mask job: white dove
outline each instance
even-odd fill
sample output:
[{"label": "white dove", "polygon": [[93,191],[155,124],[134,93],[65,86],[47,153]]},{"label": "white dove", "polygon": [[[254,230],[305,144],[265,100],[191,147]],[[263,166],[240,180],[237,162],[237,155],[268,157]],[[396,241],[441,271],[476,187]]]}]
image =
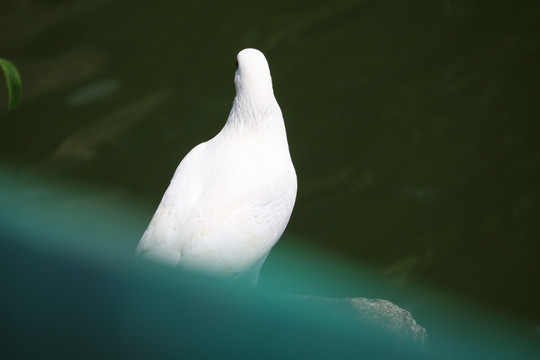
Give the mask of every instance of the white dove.
[{"label": "white dove", "polygon": [[290,155],[282,112],[274,96],[269,66],[261,51],[254,49],[244,49],[237,56],[237,69],[235,75],[236,96],[226,124],[214,138],[193,148],[180,163],[148,227],[140,240],[136,251],[138,255],[151,257],[184,268],[233,279],[241,278],[255,284],[261,267],[274,244],[279,240],[287,225],[294,206],[297,189],[297,178]]}]

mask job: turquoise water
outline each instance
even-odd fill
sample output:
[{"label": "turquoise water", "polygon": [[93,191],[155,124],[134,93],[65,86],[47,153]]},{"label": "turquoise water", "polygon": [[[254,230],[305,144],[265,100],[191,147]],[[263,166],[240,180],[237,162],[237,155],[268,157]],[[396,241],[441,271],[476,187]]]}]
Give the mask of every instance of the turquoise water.
[{"label": "turquoise water", "polygon": [[[295,1],[213,3],[158,1],[76,1],[11,2],[0,5],[0,55],[18,65],[25,86],[21,105],[8,113],[4,87],[0,89],[0,159],[6,164],[16,164],[27,179],[46,172],[71,183],[83,184],[143,205],[149,220],[179,161],[193,146],[214,136],[224,124],[234,97],[233,78],[236,52],[247,46],[262,49],[270,63],[276,95],[284,113],[292,156],[298,173],[299,189],[296,207],[285,238],[275,250],[309,242],[372,269],[400,287],[419,282],[483,303],[538,323],[540,231],[540,121],[540,5],[524,1],[361,1],[331,1],[318,3]],[[280,257],[270,256],[266,266],[275,267]]]}]

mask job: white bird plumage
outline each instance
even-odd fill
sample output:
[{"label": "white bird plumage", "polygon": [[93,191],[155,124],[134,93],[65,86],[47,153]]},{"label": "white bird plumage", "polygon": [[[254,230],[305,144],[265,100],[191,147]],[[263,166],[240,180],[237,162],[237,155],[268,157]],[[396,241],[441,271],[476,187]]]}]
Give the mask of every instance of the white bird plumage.
[{"label": "white bird plumage", "polygon": [[226,124],[214,138],[193,148],[180,163],[148,227],[140,240],[136,253],[189,269],[217,275],[224,278],[243,278],[256,284],[260,268],[274,244],[279,240],[287,225],[295,202],[297,187],[296,173],[290,156],[283,117],[279,106],[274,96],[269,67],[264,55],[256,49],[244,49],[238,54],[235,78],[236,95]]}]

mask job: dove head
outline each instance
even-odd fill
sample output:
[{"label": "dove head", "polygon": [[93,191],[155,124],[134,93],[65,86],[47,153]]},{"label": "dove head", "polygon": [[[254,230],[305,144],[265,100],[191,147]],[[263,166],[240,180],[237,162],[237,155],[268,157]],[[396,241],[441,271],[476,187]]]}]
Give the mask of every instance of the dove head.
[{"label": "dove head", "polygon": [[237,56],[237,69],[235,75],[235,83],[237,94],[237,96],[264,97],[269,96],[273,96],[272,82],[269,67],[265,57],[259,50],[248,48],[248,49],[241,50]]}]

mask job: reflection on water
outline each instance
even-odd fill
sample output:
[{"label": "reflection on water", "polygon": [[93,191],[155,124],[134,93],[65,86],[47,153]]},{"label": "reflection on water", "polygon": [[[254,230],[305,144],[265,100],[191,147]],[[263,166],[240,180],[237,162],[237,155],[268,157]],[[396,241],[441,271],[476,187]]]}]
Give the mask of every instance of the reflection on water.
[{"label": "reflection on water", "polygon": [[119,192],[155,208],[178,162],[191,147],[213,136],[222,126],[232,105],[234,58],[240,48],[251,46],[264,50],[272,69],[275,91],[285,116],[291,150],[299,178],[299,197],[288,231],[385,272],[390,278],[421,280],[539,320],[538,262],[540,231],[539,193],[540,173],[539,110],[540,76],[540,6],[527,1],[493,2],[452,0],[416,2],[337,1],[320,4],[299,1],[254,3],[246,1],[205,6],[199,3],[97,0],[68,2],[9,2],[0,6],[0,56],[12,59],[22,72],[25,90],[21,106],[11,113],[1,109],[0,156],[4,162],[16,162],[27,170],[43,170]]}]

